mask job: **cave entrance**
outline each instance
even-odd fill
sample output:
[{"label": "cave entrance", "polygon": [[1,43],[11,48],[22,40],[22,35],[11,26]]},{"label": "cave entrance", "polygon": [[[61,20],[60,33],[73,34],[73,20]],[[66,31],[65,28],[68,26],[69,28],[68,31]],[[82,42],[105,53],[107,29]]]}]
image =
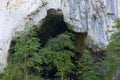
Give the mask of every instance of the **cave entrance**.
[{"label": "cave entrance", "polygon": [[38,34],[42,44],[43,45],[46,43],[49,38],[53,38],[60,34],[65,32],[68,31],[67,26],[64,21],[63,18],[63,16],[60,10],[57,10],[51,9],[47,11],[47,16],[43,19],[42,24],[40,27],[39,33]]}]

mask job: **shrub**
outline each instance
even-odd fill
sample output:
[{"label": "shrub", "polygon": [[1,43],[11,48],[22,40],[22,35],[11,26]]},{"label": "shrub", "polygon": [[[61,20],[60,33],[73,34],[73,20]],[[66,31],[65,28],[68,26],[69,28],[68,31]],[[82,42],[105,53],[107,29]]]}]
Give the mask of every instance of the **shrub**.
[{"label": "shrub", "polygon": [[106,70],[107,74],[105,80],[109,80],[112,79],[115,74],[115,70],[120,67],[120,19],[118,18],[119,19],[115,19],[115,24],[114,28],[118,30],[113,34],[112,34],[111,38],[110,43],[107,47],[107,55],[105,60],[104,63]]},{"label": "shrub", "polygon": [[56,69],[57,73],[56,71],[55,76],[61,77],[61,80],[63,80],[63,79],[67,74],[71,72],[74,65],[72,62],[71,57],[75,56],[73,55],[75,54],[71,51],[69,50],[74,48],[73,42],[71,40],[71,36],[69,34],[65,33],[60,35],[59,35],[55,38],[49,40],[46,44],[45,48],[42,48],[41,53],[40,55],[43,56],[43,62],[49,67],[52,65],[55,67],[51,69],[53,69],[56,68],[57,70]]},{"label": "shrub", "polygon": [[88,50],[84,50],[84,54],[80,57],[82,58],[79,58],[76,68],[77,68],[77,72],[76,73],[77,75],[79,80],[103,80],[103,76],[101,72],[100,73],[98,66],[97,68],[97,64],[93,63],[92,58]]},{"label": "shrub", "polygon": [[19,36],[16,42],[16,45],[14,47],[14,51],[15,51],[13,55],[12,55],[8,66],[3,74],[3,80],[17,80],[15,79],[20,80],[28,80],[28,76],[31,71],[30,69],[33,68],[37,71],[41,70],[40,69],[40,67],[36,65],[41,63],[40,57],[38,56],[39,52],[40,45],[39,43],[39,39],[35,36],[37,36],[36,32],[32,29],[34,28],[25,28],[25,30],[20,32],[17,32],[17,33]]}]

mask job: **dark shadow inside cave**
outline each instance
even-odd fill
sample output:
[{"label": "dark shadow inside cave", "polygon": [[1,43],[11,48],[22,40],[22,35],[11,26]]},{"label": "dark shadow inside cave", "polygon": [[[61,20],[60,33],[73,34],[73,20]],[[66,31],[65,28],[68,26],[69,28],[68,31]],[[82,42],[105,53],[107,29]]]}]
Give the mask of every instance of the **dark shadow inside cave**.
[{"label": "dark shadow inside cave", "polygon": [[[49,39],[52,38],[53,38],[62,33],[67,32],[68,32],[67,26],[63,19],[62,11],[61,10],[57,10],[51,9],[47,11],[47,15],[42,21],[42,25],[38,27],[41,27],[38,29],[34,29],[37,31],[38,35],[39,38],[42,45],[40,46],[44,47],[44,46]],[[13,55],[14,51],[13,49],[16,44],[16,40],[12,40],[9,51],[10,54],[9,57],[12,53]],[[9,59],[9,58],[8,56],[8,61]]]},{"label": "dark shadow inside cave", "polygon": [[64,21],[63,18],[63,16],[60,10],[59,11],[52,9],[51,9],[47,11],[47,15],[42,22],[42,26],[41,24],[40,29],[38,32],[38,35],[41,41],[42,45],[46,45],[45,44],[48,40],[49,38],[53,38],[60,34],[65,32],[68,31],[67,26]]},{"label": "dark shadow inside cave", "polygon": [[[68,27],[64,21],[63,15],[61,10],[59,10],[51,9],[47,11],[47,16],[42,20],[42,24],[40,25],[38,29],[34,29],[37,31],[39,39],[40,39],[41,45],[43,47],[44,47],[47,41],[51,38],[57,37],[56,36],[61,34],[65,32],[69,32],[74,34],[75,35],[74,38],[74,42],[73,40],[75,47],[75,49],[73,51],[79,54],[83,53],[84,47],[84,42],[87,35],[87,33],[83,33],[75,32],[71,30],[68,29]],[[15,46],[16,40],[13,40],[11,43],[11,44],[10,48],[9,53],[14,53],[14,52],[12,48],[13,47]]]},{"label": "dark shadow inside cave", "polygon": [[[88,33],[80,33],[74,32],[70,30],[68,30],[68,27],[64,21],[63,16],[60,10],[57,10],[51,9],[47,11],[47,16],[43,19],[42,24],[40,27],[39,25],[40,29],[34,29],[37,31],[38,35],[37,38],[38,36],[42,45],[42,47],[44,47],[47,41],[51,38],[57,37],[56,36],[61,34],[65,32],[70,32],[74,34],[74,38],[73,42],[75,47],[74,50],[70,50],[75,53],[73,57],[71,58],[74,64],[76,65],[78,60],[82,57],[81,56],[84,52],[85,47],[84,42],[86,38],[87,34]],[[52,79],[52,78],[56,78],[55,77],[54,75],[57,71],[55,66],[53,70],[52,68],[52,70],[47,72],[43,70],[42,75],[41,73],[42,77],[46,77],[46,74],[48,74],[48,77]],[[16,42],[14,39],[11,43],[11,44],[10,48],[11,47],[9,51],[11,56],[12,53],[13,55],[14,53],[13,47],[14,47],[16,43]],[[77,77],[77,75],[72,73],[70,74],[69,74],[74,80],[78,80]],[[10,55],[8,58],[9,61],[10,57]],[[77,69],[73,70],[76,71],[76,70]],[[43,65],[46,66],[48,65]]]}]

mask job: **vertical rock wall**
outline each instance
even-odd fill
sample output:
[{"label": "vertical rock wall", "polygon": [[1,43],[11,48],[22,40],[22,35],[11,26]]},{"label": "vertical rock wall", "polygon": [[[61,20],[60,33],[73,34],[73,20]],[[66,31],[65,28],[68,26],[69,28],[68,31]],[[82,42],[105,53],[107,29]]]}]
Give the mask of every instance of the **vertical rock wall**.
[{"label": "vertical rock wall", "polygon": [[117,0],[63,0],[62,7],[63,13],[65,16],[64,15],[65,20],[69,25],[70,27],[71,25],[70,29],[74,30],[76,32],[80,32],[82,33],[87,32],[87,34],[88,34],[85,42],[86,46],[89,46],[87,47],[94,49],[92,50],[97,51],[103,50],[105,49],[107,44],[108,44],[110,36],[113,31],[112,24],[113,26],[113,18],[116,18],[118,15],[118,7]]}]

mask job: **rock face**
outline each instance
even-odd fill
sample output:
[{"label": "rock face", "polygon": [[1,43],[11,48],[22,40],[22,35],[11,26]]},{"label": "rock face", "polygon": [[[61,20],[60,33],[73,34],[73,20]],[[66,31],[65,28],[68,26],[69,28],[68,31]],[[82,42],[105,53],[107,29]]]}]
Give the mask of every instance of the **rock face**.
[{"label": "rock face", "polygon": [[112,31],[113,33],[113,31],[112,27],[113,23],[112,19],[118,17],[118,10],[120,9],[118,5],[119,5],[120,1],[117,2],[117,0],[1,0],[0,5],[0,70],[1,70],[7,65],[7,61],[8,51],[9,50],[11,41],[14,39],[15,35],[15,31],[24,29],[23,28],[23,27],[32,26],[36,26],[40,27],[41,23],[42,25],[42,21],[47,15],[47,11],[51,9],[53,9],[59,12],[61,12],[64,17],[64,21],[65,21],[69,28],[75,32],[83,33],[87,33],[87,36],[85,42],[86,46],[87,46],[95,51],[100,51],[104,50],[106,46],[109,42],[109,38]]}]

